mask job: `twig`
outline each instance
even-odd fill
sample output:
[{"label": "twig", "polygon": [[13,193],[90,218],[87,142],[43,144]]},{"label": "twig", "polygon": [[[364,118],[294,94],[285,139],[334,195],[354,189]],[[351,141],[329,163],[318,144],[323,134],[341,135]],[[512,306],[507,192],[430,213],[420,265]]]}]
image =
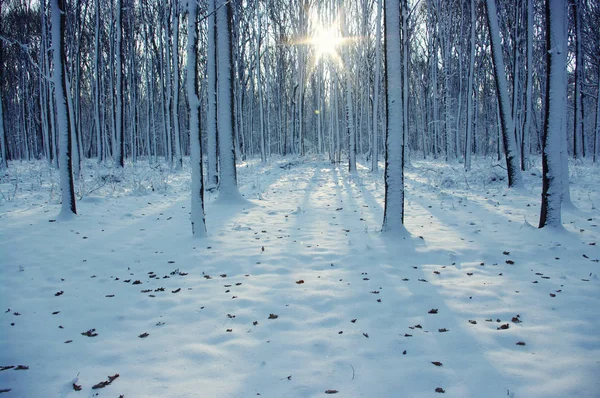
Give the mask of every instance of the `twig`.
[{"label": "twig", "polygon": [[351,365],[350,365],[352,369],[353,372],[352,376],[352,380],[356,379],[355,378],[355,370],[353,366]]}]

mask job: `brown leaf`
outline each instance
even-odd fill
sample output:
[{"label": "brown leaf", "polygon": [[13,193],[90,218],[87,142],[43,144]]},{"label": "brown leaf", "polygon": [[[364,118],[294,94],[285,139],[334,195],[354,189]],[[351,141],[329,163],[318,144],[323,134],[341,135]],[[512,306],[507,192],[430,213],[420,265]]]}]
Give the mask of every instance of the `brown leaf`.
[{"label": "brown leaf", "polygon": [[96,329],[91,329],[87,331],[80,334],[89,337],[94,337],[98,336],[98,333],[96,333]]},{"label": "brown leaf", "polygon": [[435,390],[436,393],[445,393],[445,390],[443,388],[439,387],[438,386]]},{"label": "brown leaf", "polygon": [[299,284],[304,284],[304,280],[303,281],[302,279],[297,281],[294,283]]},{"label": "brown leaf", "polygon": [[367,333],[362,332],[364,333],[362,333],[364,337],[365,336],[367,338],[369,338],[369,334]]},{"label": "brown leaf", "polygon": [[144,333],[139,335],[138,337],[141,338],[145,338],[149,336],[149,333],[145,332]]},{"label": "brown leaf", "polygon": [[325,394],[336,394],[340,391],[332,389],[329,389],[325,391]]},{"label": "brown leaf", "polygon": [[527,345],[526,344],[525,342],[521,341],[520,341],[516,343],[516,345],[523,346]]},{"label": "brown leaf", "polygon": [[501,326],[496,329],[498,330],[504,330],[509,329],[510,326],[507,322],[506,324],[502,324]]},{"label": "brown leaf", "polygon": [[28,370],[29,368],[29,366],[23,365],[19,365],[14,369],[17,370]]},{"label": "brown leaf", "polygon": [[441,333],[448,332],[449,330],[445,328],[442,328],[437,330]]},{"label": "brown leaf", "polygon": [[438,361],[433,361],[435,362],[430,362],[436,366],[440,367],[444,365],[442,363]]},{"label": "brown leaf", "polygon": [[467,321],[471,324],[475,324],[473,325],[477,324],[477,321],[473,320],[472,320]]},{"label": "brown leaf", "polygon": [[271,313],[268,318],[269,319],[277,319],[278,317],[278,315]]},{"label": "brown leaf", "polygon": [[427,313],[432,314],[436,314],[438,313],[438,309],[432,309]]},{"label": "brown leaf", "polygon": [[73,389],[76,391],[80,391],[82,390],[82,386],[75,383],[71,384],[73,385]]},{"label": "brown leaf", "polygon": [[556,297],[556,294],[552,293],[550,293],[550,297]]},{"label": "brown leaf", "polygon": [[171,292],[173,293],[177,293],[181,291],[181,288],[179,288],[173,291]]},{"label": "brown leaf", "polygon": [[506,260],[506,262],[505,260],[506,264],[513,265],[515,262],[512,260]]},{"label": "brown leaf", "polygon": [[99,389],[104,388],[109,385],[112,384],[108,381],[102,381],[92,386],[92,389]]}]

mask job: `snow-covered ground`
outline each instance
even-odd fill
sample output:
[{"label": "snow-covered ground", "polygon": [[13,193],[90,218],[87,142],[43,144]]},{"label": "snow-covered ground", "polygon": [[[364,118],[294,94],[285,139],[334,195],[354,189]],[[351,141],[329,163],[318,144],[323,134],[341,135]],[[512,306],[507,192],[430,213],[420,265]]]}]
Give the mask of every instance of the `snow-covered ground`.
[{"label": "snow-covered ground", "polygon": [[[206,207],[209,238],[194,241],[189,222],[189,167],[178,174],[163,166],[128,165],[124,173],[88,162],[85,166],[77,219],[67,222],[54,221],[58,213],[57,174],[43,163],[12,163],[8,173],[0,177],[0,367],[0,386],[7,397],[313,397],[337,392],[340,397],[432,397],[442,392],[451,397],[600,397],[600,210],[599,167],[585,163],[572,166],[571,196],[577,209],[563,212],[565,232],[537,231],[541,185],[539,168],[525,174],[526,191],[506,190],[505,171],[480,158],[471,174],[465,175],[461,166],[416,160],[407,171],[406,225],[413,238],[400,241],[380,236],[384,190],[381,172],[374,176],[361,166],[357,176],[349,176],[345,166],[311,159],[278,159],[265,166],[253,162],[239,166],[239,181],[248,204],[237,207],[218,206],[208,193]],[[103,389],[91,389],[104,380]]]}]

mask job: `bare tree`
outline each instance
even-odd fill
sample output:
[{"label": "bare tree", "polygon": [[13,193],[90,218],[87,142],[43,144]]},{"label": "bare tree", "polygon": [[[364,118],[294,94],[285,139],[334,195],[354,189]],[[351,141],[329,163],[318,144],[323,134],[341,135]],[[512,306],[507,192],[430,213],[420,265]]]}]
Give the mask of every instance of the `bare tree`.
[{"label": "bare tree", "polygon": [[386,0],[384,16],[385,38],[385,75],[386,89],[385,93],[387,114],[386,125],[386,153],[385,176],[385,204],[382,231],[388,233],[406,233],[403,223],[404,219],[404,157],[403,112],[402,99],[403,95],[402,86],[402,48],[401,25],[402,14],[405,10],[401,5],[401,0]]},{"label": "bare tree", "polygon": [[53,73],[53,82],[55,87],[56,115],[59,139],[59,160],[60,180],[62,204],[61,208],[60,217],[67,220],[71,215],[77,214],[74,189],[73,168],[71,154],[72,148],[70,116],[68,112],[67,101],[68,90],[67,89],[67,79],[65,71],[66,67],[65,44],[64,36],[65,28],[65,0],[52,0],[51,6],[52,24],[53,61],[54,72]]},{"label": "bare tree", "polygon": [[547,62],[545,123],[542,156],[543,177],[542,200],[539,227],[562,227],[561,216],[561,208],[563,200],[563,184],[568,183],[562,180],[563,174],[561,159],[561,135],[566,135],[565,127],[566,109],[564,96],[566,84],[566,66],[567,52],[566,21],[565,17],[566,5],[566,0],[547,0],[546,5],[546,39],[547,51],[546,58]]}]

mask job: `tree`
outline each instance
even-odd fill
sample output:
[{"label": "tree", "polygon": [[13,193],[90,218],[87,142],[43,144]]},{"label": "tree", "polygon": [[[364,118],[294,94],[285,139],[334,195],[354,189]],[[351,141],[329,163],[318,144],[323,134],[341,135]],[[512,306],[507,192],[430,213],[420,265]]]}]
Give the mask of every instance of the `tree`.
[{"label": "tree", "polygon": [[123,27],[122,27],[125,11],[125,7],[122,0],[117,0],[117,13],[116,38],[118,55],[116,57],[116,74],[117,78],[116,87],[116,139],[115,158],[117,165],[123,168],[125,163],[125,138],[124,134],[125,126],[125,119],[123,92],[124,83],[123,80],[123,67],[125,48],[123,41]]},{"label": "tree", "polygon": [[575,77],[574,82],[574,110],[573,133],[573,157],[577,158],[585,154],[585,146],[583,142],[583,125],[584,121],[583,114],[583,95],[582,91],[583,77],[583,57],[581,40],[582,40],[581,24],[582,20],[580,0],[569,0],[573,8],[574,23],[575,27],[574,31],[575,49],[575,66],[574,73]]},{"label": "tree", "polygon": [[561,209],[563,198],[563,184],[568,183],[563,180],[563,173],[561,161],[561,135],[566,135],[565,126],[566,113],[565,98],[567,43],[565,23],[566,0],[546,0],[546,43],[547,47],[546,60],[547,64],[546,87],[546,98],[545,117],[542,154],[543,181],[541,210],[539,228],[550,227],[562,227],[561,216]]},{"label": "tree", "polygon": [[218,183],[218,163],[217,140],[218,135],[217,128],[217,91],[216,80],[217,76],[216,65],[216,46],[215,42],[216,38],[216,19],[215,0],[209,0],[208,15],[207,39],[209,43],[207,47],[207,121],[207,184],[209,189],[213,189],[217,187]]},{"label": "tree", "polygon": [[511,114],[508,87],[503,56],[498,17],[495,0],[486,0],[486,7],[491,47],[492,59],[499,109],[499,116],[502,134],[502,140],[504,147],[508,177],[508,184],[509,188],[518,187],[522,187],[523,185],[515,136],[514,134],[515,128],[514,120]]},{"label": "tree", "polygon": [[378,135],[379,95],[381,63],[381,25],[382,3],[385,0],[376,0],[377,4],[377,10],[375,24],[376,22],[376,44],[375,73],[373,96],[373,106],[372,129],[372,151],[371,156],[372,157],[371,172],[377,172],[378,168]]},{"label": "tree", "polygon": [[[232,6],[230,0],[217,1],[216,16],[216,42],[217,64],[217,94],[218,98],[217,117],[217,122],[219,150],[219,201],[238,201],[242,198],[238,190],[235,151],[234,144],[235,130],[233,73],[234,69],[232,52],[233,46],[231,34],[232,28]],[[209,46],[213,43],[208,42]]]},{"label": "tree", "polygon": [[64,32],[66,31],[65,26],[65,0],[52,0],[51,6],[52,24],[53,68],[53,82],[55,87],[56,115],[59,139],[59,160],[60,182],[62,203],[60,217],[64,219],[77,214],[74,189],[73,172],[73,167],[71,155],[72,148],[70,116],[68,112],[66,95],[69,95],[67,89],[66,72],[66,62]]},{"label": "tree", "polygon": [[476,19],[475,0],[470,0],[470,39],[469,62],[469,67],[467,89],[467,111],[465,149],[465,170],[470,172],[471,166],[472,141],[473,137],[473,103],[474,87],[473,87],[475,59],[475,29]]},{"label": "tree", "polygon": [[173,95],[172,110],[174,142],[175,150],[175,166],[179,171],[182,167],[182,155],[180,138],[179,119],[179,58],[178,54],[179,48],[178,44],[179,40],[179,9],[178,0],[173,0],[172,9],[172,45],[171,43],[172,57]]},{"label": "tree", "polygon": [[401,18],[404,11],[400,4],[401,0],[386,0],[384,15],[385,41],[385,79],[386,87],[385,94],[387,115],[386,126],[386,151],[385,174],[385,204],[382,231],[388,233],[406,233],[403,223],[404,219],[404,151],[403,119],[402,62]]},{"label": "tree", "polygon": [[[348,136],[348,169],[350,173],[356,173],[356,138],[354,116],[353,100],[352,97],[353,77],[350,71],[350,51],[348,47],[349,44],[345,44],[343,51],[344,68],[346,103],[345,109],[346,125]],[[342,33],[345,37],[349,37],[346,21],[345,10],[341,17]]]},{"label": "tree", "polygon": [[191,156],[192,181],[191,192],[191,218],[192,232],[194,237],[202,237],[206,235],[206,231],[204,209],[204,200],[202,155],[202,149],[200,133],[200,102],[198,96],[198,66],[197,59],[198,33],[196,29],[198,5],[197,0],[188,0],[187,44],[187,82],[186,82],[189,111],[190,144]]}]

